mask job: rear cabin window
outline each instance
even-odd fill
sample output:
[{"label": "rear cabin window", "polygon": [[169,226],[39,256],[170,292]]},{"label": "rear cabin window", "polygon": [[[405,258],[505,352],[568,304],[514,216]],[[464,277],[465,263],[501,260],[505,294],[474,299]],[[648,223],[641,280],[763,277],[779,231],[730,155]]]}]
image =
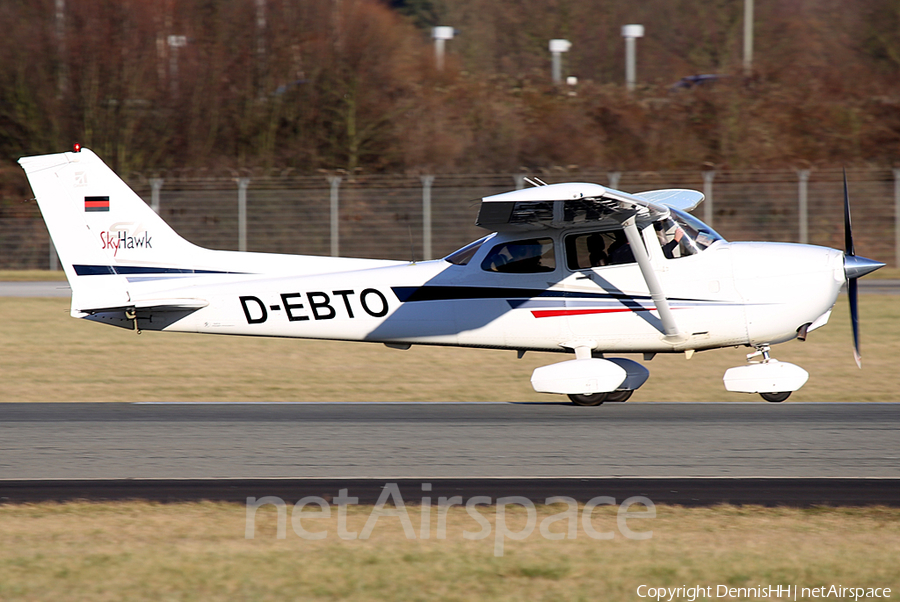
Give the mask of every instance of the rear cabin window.
[{"label": "rear cabin window", "polygon": [[553,242],[551,238],[536,238],[498,244],[492,248],[481,264],[482,269],[493,272],[512,273],[537,273],[554,271],[556,266]]},{"label": "rear cabin window", "polygon": [[635,261],[633,253],[623,230],[602,232],[592,232],[568,236],[565,240],[567,265],[572,271],[588,269],[604,266],[632,263]]}]

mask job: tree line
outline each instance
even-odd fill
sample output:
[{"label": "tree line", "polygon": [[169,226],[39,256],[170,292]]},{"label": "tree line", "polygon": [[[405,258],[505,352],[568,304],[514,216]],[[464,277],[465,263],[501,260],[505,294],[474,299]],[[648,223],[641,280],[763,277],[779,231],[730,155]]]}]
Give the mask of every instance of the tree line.
[{"label": "tree line", "polygon": [[[94,149],[119,172],[165,170],[184,166],[220,170],[291,168],[308,173],[325,170],[450,173],[516,172],[553,166],[597,170],[800,167],[854,165],[893,165],[900,150],[900,0],[756,0],[753,73],[742,72],[743,0],[393,0],[4,0],[0,5],[0,181],[21,155],[61,151],[77,141]],[[638,41],[638,89],[629,94],[624,87],[624,46],[619,29],[626,23],[643,23],[647,36]],[[564,75],[578,76],[577,86],[551,84],[548,42],[552,38],[568,38],[574,45],[564,57]],[[448,42],[445,70],[436,70],[430,28],[435,25],[455,26],[459,34]],[[683,76],[721,74],[715,82],[687,88],[672,88]]]}]

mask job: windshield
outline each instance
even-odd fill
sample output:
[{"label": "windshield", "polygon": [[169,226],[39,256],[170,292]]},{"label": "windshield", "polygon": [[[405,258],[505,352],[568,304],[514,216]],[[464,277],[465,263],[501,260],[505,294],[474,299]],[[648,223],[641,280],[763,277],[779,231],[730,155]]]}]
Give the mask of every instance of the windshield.
[{"label": "windshield", "polygon": [[493,247],[482,262],[481,266],[484,271],[524,274],[554,271],[556,266],[553,240],[549,238],[538,238],[500,243]]},{"label": "windshield", "polygon": [[487,240],[495,235],[492,233],[470,243],[445,257],[444,260],[452,264],[464,266],[471,260],[480,248]]},{"label": "windshield", "polygon": [[664,254],[667,258],[672,259],[693,255],[703,251],[717,241],[724,239],[710,227],[695,217],[691,215],[675,209],[670,209],[670,217],[655,222],[654,226]]}]

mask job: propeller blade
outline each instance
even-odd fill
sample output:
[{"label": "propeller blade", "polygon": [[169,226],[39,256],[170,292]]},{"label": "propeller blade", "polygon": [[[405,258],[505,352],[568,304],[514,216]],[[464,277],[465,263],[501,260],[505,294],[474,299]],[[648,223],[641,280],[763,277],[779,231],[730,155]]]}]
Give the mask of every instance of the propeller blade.
[{"label": "propeller blade", "polygon": [[846,168],[843,172],[844,198],[844,227],[845,233],[844,271],[847,282],[847,287],[850,309],[853,338],[854,356],[857,365],[861,368],[858,304],[858,286],[857,279],[884,266],[884,263],[856,256],[853,242]]},{"label": "propeller blade", "polygon": [[844,224],[845,246],[845,255],[851,256],[855,254],[853,242],[850,211],[848,187],[846,174],[846,170],[844,168],[843,173],[844,201]]},{"label": "propeller blade", "polygon": [[858,295],[858,283],[852,268],[848,271],[848,264],[854,267],[855,252],[853,242],[847,178],[845,169],[843,169],[844,215],[844,226],[845,252],[844,263],[850,309],[851,322],[853,338],[854,358],[859,368],[861,368],[861,360],[859,340]]},{"label": "propeller blade", "polygon": [[856,278],[852,278],[848,280],[848,293],[850,308],[853,338],[854,352],[854,358],[859,368],[861,368],[861,360],[859,338],[858,298],[858,287]]}]

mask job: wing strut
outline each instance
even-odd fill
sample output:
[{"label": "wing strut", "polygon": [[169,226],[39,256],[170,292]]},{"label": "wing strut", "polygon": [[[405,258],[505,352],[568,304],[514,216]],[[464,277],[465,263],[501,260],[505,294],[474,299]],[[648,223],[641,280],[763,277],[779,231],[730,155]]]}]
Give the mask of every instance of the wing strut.
[{"label": "wing strut", "polygon": [[635,221],[635,217],[631,216],[622,223],[627,238],[661,320],[663,327],[666,341],[673,344],[684,342],[687,338],[679,330],[673,316],[667,300],[651,263],[642,238]]}]

